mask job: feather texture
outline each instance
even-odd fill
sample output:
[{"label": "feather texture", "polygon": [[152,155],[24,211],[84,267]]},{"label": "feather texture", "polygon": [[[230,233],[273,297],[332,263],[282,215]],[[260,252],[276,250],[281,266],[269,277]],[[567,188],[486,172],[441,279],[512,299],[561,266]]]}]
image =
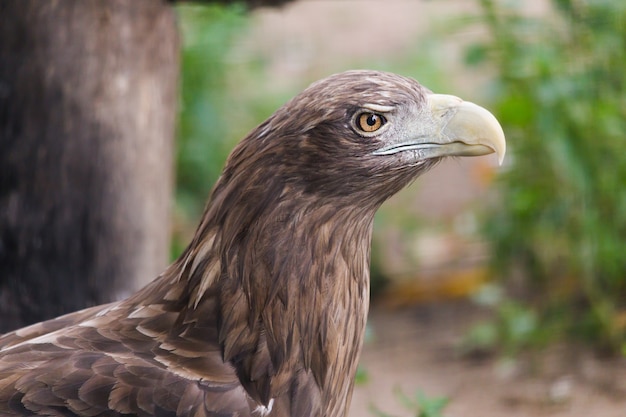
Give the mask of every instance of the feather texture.
[{"label": "feather texture", "polygon": [[412,79],[373,71],[353,71],[332,76],[312,85],[254,130],[234,149],[213,191],[195,237],[183,254],[156,280],[125,301],[91,308],[0,336],[0,415],[7,416],[314,416],[344,416],[350,399],[368,310],[370,244],[374,213],[382,202],[437,162],[437,158],[407,161],[405,157],[372,155],[387,138],[367,136],[354,129],[354,115],[368,105],[394,110],[386,116],[399,126],[410,118],[418,123],[429,92]]}]

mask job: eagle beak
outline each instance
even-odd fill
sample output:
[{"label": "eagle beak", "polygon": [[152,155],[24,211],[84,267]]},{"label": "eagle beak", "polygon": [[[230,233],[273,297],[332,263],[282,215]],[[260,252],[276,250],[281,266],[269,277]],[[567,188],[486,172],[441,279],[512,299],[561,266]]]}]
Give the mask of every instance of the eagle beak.
[{"label": "eagle beak", "polygon": [[500,165],[502,164],[506,148],[505,136],[502,128],[494,115],[484,108],[451,95],[433,94],[427,96],[428,106],[433,116],[441,121],[436,127],[438,131],[434,132],[434,137],[441,140],[437,142],[442,148],[443,156],[475,156],[496,153]]},{"label": "eagle beak", "polygon": [[448,156],[476,156],[496,153],[500,165],[505,155],[506,145],[504,133],[497,119],[487,110],[473,103],[464,101],[455,96],[438,94],[429,94],[427,98],[426,110],[420,116],[420,120],[416,121],[413,134],[408,134],[411,140],[393,144],[373,152],[377,155],[388,155],[408,150],[416,152],[419,159],[424,159]]}]

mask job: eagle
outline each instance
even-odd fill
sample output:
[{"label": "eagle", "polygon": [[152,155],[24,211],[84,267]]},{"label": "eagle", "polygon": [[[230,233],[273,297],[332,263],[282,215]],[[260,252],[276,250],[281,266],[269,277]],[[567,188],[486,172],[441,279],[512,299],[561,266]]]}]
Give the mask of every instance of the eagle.
[{"label": "eagle", "polygon": [[501,162],[505,152],[504,132],[494,116],[484,108],[450,95],[435,94],[413,79],[390,73],[367,70],[355,70],[336,74],[310,85],[247,135],[232,151],[214,188],[193,239],[182,255],[151,283],[125,300],[89,308],[0,336],[0,416],[210,416],[339,417],[347,414],[363,339],[369,303],[369,261],[374,214],[383,202],[445,157],[486,155],[495,152]]}]

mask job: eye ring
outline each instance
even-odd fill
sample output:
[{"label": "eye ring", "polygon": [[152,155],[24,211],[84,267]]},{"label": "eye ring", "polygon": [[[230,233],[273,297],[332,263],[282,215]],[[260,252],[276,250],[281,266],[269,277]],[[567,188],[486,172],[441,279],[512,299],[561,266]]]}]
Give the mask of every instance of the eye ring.
[{"label": "eye ring", "polygon": [[357,129],[366,134],[370,134],[375,132],[379,130],[387,121],[383,115],[373,112],[369,112],[365,111],[358,114],[355,119],[355,124]]}]

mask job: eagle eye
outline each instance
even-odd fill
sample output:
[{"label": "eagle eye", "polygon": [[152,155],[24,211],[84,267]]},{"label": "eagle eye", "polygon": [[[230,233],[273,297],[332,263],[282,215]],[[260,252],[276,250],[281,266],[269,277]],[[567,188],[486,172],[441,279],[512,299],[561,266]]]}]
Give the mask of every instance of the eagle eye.
[{"label": "eagle eye", "polygon": [[357,115],[355,122],[357,129],[364,133],[372,133],[380,129],[387,121],[385,117],[377,113],[371,112],[362,112]]}]

